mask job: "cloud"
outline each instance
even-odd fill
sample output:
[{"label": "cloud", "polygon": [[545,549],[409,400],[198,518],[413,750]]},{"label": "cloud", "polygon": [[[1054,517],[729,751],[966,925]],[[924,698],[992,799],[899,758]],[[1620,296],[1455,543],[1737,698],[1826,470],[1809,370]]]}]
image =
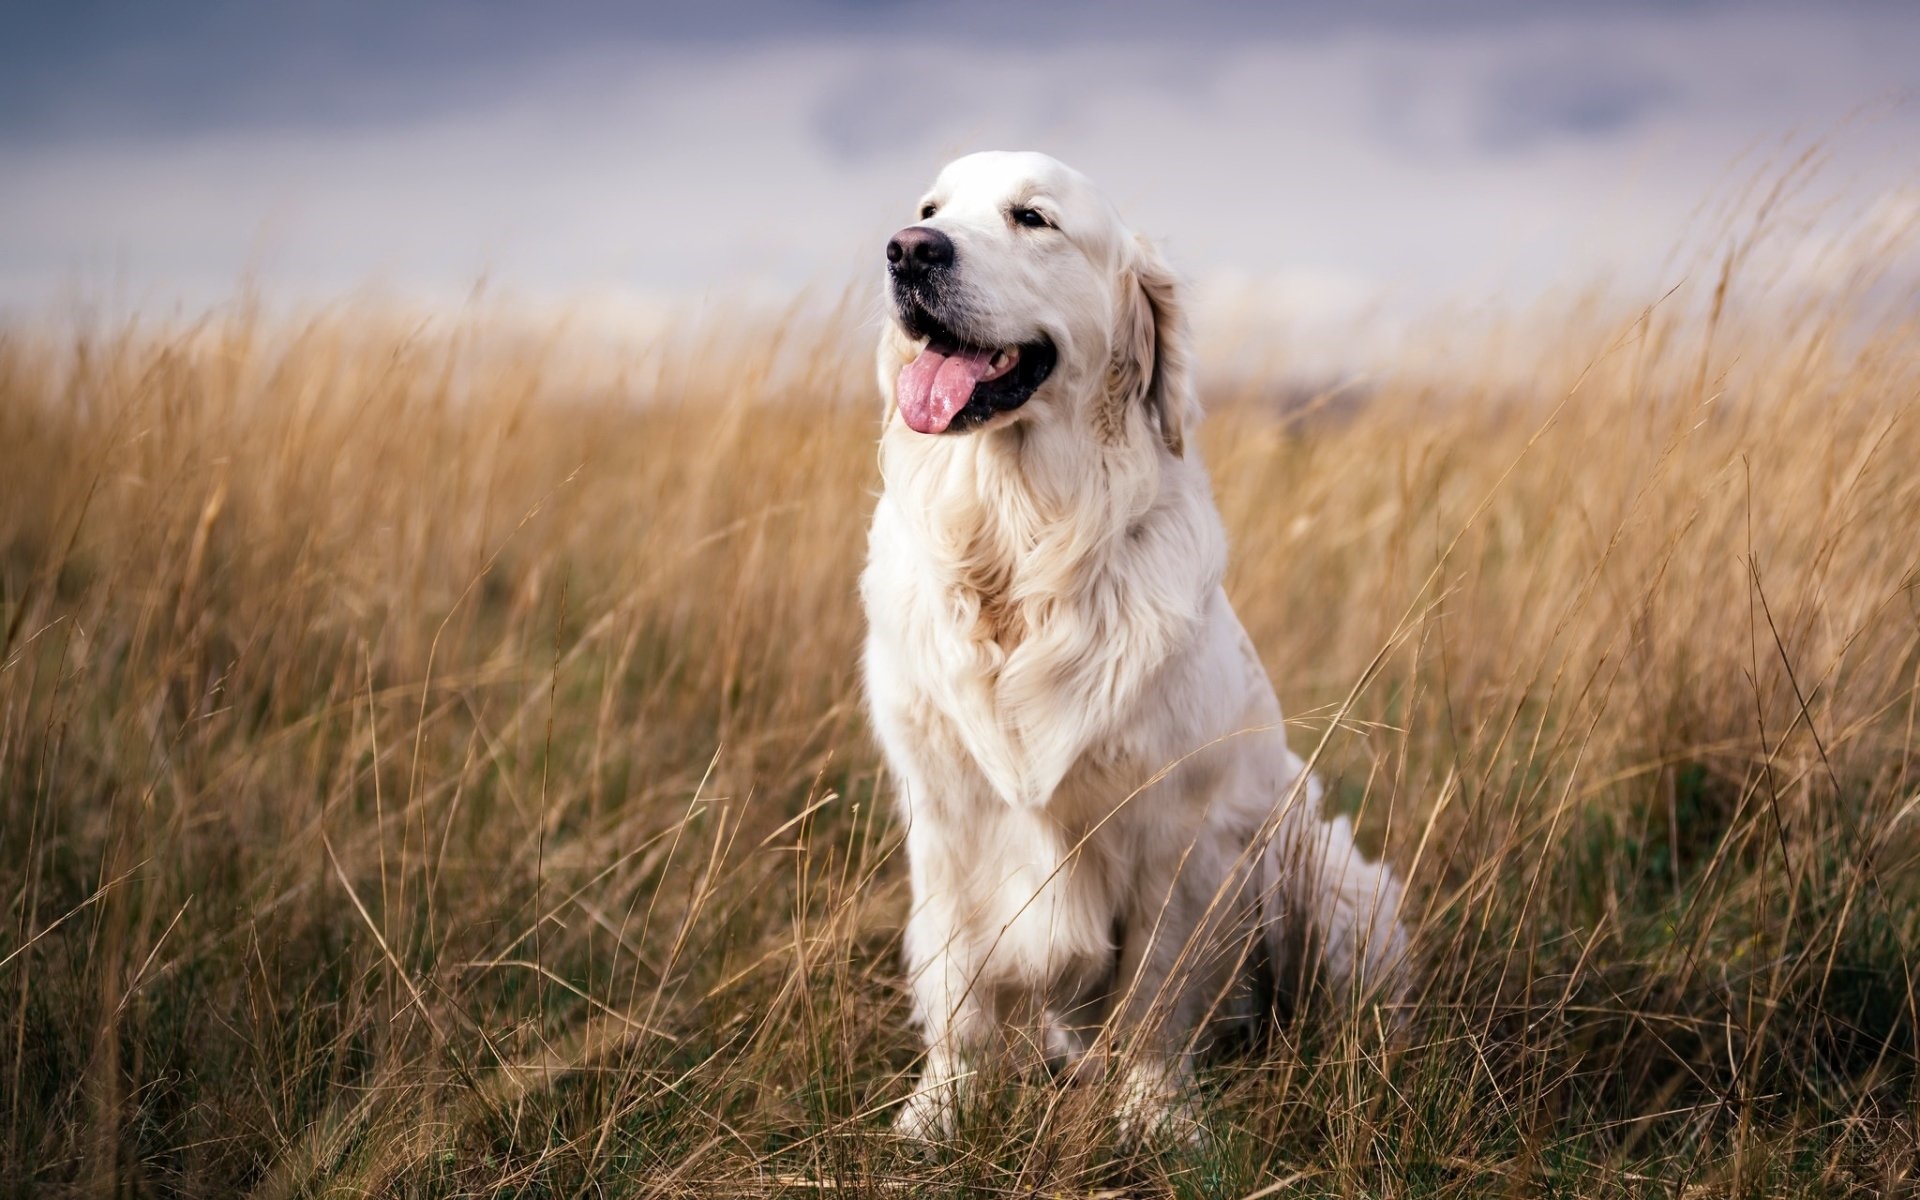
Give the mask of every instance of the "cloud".
[{"label": "cloud", "polygon": [[1554,54],[1543,59],[1517,64],[1491,78],[1481,100],[1474,133],[1480,145],[1498,152],[1516,152],[1552,139],[1617,137],[1634,129],[1655,113],[1673,109],[1684,100],[1684,90],[1676,78],[1652,66],[1627,58],[1599,59],[1580,54]]},{"label": "cloud", "polygon": [[875,67],[864,63],[827,85],[813,106],[813,129],[830,154],[842,160],[861,160],[921,143],[949,131],[965,117],[960,107],[927,102],[929,82],[925,66],[917,70],[892,55]]},{"label": "cloud", "polygon": [[[372,278],[424,296],[461,296],[483,272],[507,292],[687,297],[839,286],[874,270],[878,248],[946,156],[990,145],[1046,148],[1088,171],[1195,279],[1268,281],[1240,291],[1279,322],[1497,294],[1518,298],[1558,282],[1606,272],[1630,287],[1655,287],[1693,211],[1774,147],[1798,125],[1802,141],[1908,82],[1920,40],[1920,14],[1910,10],[1528,10],[1485,5],[1473,22],[1390,24],[1368,5],[1336,23],[1298,14],[1284,33],[1253,7],[1209,6],[1182,36],[1063,40],[1043,31],[991,40],[974,9],[930,43],[929,26],[954,10],[911,3],[875,15],[836,7],[806,36],[717,37],[699,30],[637,41],[620,26],[589,46],[530,29],[525,55],[498,49],[498,29],[458,34],[427,21],[386,57],[331,76],[332,33],[318,34],[312,65],[276,92],[268,65],[230,68],[273,99],[261,114],[215,112],[246,92],[213,80],[198,103],[144,125],[123,116],[0,142],[0,304],[31,305],[69,286],[122,282],[137,294],[219,300],[251,266],[284,294],[325,296]],[[1911,182],[1920,115],[1909,101],[1843,127],[1830,144],[1836,189],[1869,199]],[[408,81],[404,69],[435,36],[480,46]],[[358,100],[286,116],[305,90],[350,91],[364,80],[385,81]],[[139,99],[104,88],[102,113]]]}]

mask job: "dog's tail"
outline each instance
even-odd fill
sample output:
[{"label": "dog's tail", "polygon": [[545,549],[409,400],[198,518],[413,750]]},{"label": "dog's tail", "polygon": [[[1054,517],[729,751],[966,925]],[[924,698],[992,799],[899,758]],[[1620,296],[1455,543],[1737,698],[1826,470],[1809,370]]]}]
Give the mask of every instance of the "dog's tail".
[{"label": "dog's tail", "polygon": [[1329,821],[1304,820],[1273,839],[1262,863],[1263,932],[1277,998],[1284,1003],[1296,1003],[1316,986],[1324,986],[1337,998],[1394,1005],[1406,997],[1408,966],[1407,936],[1401,920],[1402,884],[1387,864],[1368,860],[1354,843],[1349,818],[1341,816]]}]

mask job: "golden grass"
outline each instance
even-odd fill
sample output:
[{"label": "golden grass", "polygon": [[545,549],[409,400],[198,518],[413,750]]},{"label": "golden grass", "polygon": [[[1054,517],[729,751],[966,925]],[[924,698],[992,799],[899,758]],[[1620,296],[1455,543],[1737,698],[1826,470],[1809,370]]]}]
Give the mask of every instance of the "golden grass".
[{"label": "golden grass", "polygon": [[16,1190],[213,1194],[1132,1195],[1754,1194],[1910,1187],[1915,1167],[1916,715],[1920,694],[1920,329],[1834,307],[1745,311],[1710,294],[1606,322],[1588,313],[1483,374],[1384,369],[1365,390],[1282,410],[1258,400],[1273,380],[1214,380],[1203,440],[1234,550],[1229,588],[1333,797],[1411,877],[1424,980],[1407,1045],[1390,1047],[1364,1013],[1303,1012],[1256,1053],[1207,1074],[1208,1145],[1164,1153],[1118,1149],[1095,1096],[1039,1082],[999,1089],[950,1151],[919,1156],[885,1134],[915,1058],[895,951],[905,892],[897,829],[858,703],[858,572],[877,430],[864,333],[842,316],[661,340],[597,382],[569,378],[566,339],[500,349],[482,320],[398,328],[344,311],[285,330],[245,315],[198,326],[0,340],[0,994],[1,1184]]}]

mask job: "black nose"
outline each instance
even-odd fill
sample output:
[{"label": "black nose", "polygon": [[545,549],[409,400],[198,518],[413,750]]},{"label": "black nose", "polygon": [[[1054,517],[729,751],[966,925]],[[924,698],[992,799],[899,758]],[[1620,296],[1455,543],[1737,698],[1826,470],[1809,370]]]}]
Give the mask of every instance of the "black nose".
[{"label": "black nose", "polygon": [[898,275],[917,276],[936,268],[950,266],[954,260],[954,246],[950,238],[938,230],[922,226],[913,226],[901,230],[888,243],[886,253],[891,272]]}]

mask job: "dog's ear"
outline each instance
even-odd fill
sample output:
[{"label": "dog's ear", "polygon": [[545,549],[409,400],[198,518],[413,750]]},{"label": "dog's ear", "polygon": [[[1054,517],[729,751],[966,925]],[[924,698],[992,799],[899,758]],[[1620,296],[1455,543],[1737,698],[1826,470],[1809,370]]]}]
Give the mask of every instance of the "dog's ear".
[{"label": "dog's ear", "polygon": [[1136,237],[1131,260],[1123,273],[1108,390],[1118,419],[1124,421],[1127,407],[1142,403],[1164,442],[1176,456],[1183,455],[1186,429],[1197,416],[1197,404],[1191,372],[1188,328],[1178,282],[1153,245]]}]

